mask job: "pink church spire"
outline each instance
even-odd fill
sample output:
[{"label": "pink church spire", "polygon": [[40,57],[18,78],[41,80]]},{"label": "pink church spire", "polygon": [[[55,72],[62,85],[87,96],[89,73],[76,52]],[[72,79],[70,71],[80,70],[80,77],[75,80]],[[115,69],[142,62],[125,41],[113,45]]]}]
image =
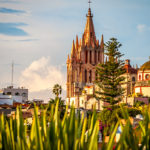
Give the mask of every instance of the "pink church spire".
[{"label": "pink church spire", "polygon": [[91,45],[95,45],[96,43],[96,39],[94,27],[93,21],[92,17],[93,19],[93,16],[91,12],[91,8],[89,8],[87,16],[86,15],[87,19],[86,24],[84,32],[84,36],[85,44],[89,46]]}]

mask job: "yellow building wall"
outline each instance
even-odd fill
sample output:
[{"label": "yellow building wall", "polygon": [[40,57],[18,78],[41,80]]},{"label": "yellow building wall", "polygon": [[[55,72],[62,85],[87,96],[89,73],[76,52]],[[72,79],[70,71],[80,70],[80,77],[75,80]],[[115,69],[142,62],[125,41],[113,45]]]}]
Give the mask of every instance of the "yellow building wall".
[{"label": "yellow building wall", "polygon": [[135,87],[135,93],[140,93],[144,96],[146,96],[150,97],[150,86],[144,86],[146,87],[142,86],[144,87],[140,86],[142,87]]},{"label": "yellow building wall", "polygon": [[147,96],[150,97],[150,87],[143,87],[141,88],[143,96]]}]

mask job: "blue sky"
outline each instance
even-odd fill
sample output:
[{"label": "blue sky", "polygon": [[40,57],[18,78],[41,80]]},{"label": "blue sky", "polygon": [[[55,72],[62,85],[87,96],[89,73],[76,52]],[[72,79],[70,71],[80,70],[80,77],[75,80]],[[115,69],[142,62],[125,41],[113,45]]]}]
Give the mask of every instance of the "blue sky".
[{"label": "blue sky", "polygon": [[[83,34],[86,21],[86,15],[88,8],[87,0],[57,0],[53,1],[47,0],[0,0],[0,64],[1,72],[0,79],[1,77],[0,88],[4,87],[10,84],[11,74],[11,63],[13,60],[16,64],[14,70],[14,86],[24,86],[30,89],[30,98],[42,98],[47,99],[52,95],[51,90],[55,82],[62,84],[65,91],[66,62],[67,55],[71,50],[72,41],[77,35],[81,38],[82,34]],[[102,34],[104,35],[104,42],[108,41],[112,37],[116,37],[122,44],[121,52],[125,54],[123,59],[131,59],[132,65],[141,65],[146,61],[147,61],[150,54],[150,21],[149,17],[150,11],[150,0],[93,0],[91,6],[92,12],[94,16],[93,20],[94,22],[97,39],[100,39]],[[51,78],[55,75],[55,79]]]},{"label": "blue sky", "polygon": [[24,26],[27,24],[21,23],[0,23],[0,34],[11,36],[27,36],[28,35],[24,30],[19,28],[20,26]]},{"label": "blue sky", "polygon": [[22,10],[18,10],[7,8],[0,8],[0,13],[15,13],[13,14],[17,13],[16,14],[24,13],[26,12]]}]

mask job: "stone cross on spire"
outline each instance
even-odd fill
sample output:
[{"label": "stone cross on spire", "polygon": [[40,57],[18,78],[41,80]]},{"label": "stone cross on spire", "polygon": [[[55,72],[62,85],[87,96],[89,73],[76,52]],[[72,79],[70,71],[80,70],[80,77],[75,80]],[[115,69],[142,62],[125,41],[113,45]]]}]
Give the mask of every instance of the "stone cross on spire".
[{"label": "stone cross on spire", "polygon": [[90,9],[90,4],[93,3],[89,0],[88,3],[89,3],[89,7]]}]

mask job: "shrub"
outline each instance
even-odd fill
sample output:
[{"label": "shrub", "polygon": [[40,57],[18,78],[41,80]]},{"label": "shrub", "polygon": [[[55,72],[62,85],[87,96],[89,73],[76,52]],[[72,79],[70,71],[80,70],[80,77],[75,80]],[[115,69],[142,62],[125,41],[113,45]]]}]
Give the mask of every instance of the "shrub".
[{"label": "shrub", "polygon": [[[110,107],[104,109],[99,115],[99,119],[103,122],[103,124],[109,125],[108,126],[112,124],[112,123],[116,124],[118,120],[118,117],[123,118],[124,118],[124,117],[121,110],[120,106],[116,105],[112,108],[108,108]],[[139,109],[135,108],[130,108],[125,105],[126,104],[121,104],[121,106],[125,109],[127,109],[127,111],[130,117],[134,117],[138,114],[141,114],[141,111]]]},{"label": "shrub", "polygon": [[134,107],[138,107],[143,105],[146,104],[142,101],[137,101],[134,103]]},{"label": "shrub", "polygon": [[[145,118],[138,123],[140,124],[135,127],[137,128],[133,128],[133,126],[130,120],[129,114],[127,108],[121,106],[121,110],[124,120],[125,118],[126,124],[124,125],[122,124],[121,119],[118,118],[118,121],[115,126],[111,125],[110,130],[109,139],[108,143],[105,143],[103,140],[102,150],[113,150],[111,149],[120,150],[144,150],[142,149],[149,150],[150,148],[150,126],[149,128],[150,122],[150,107],[145,108],[142,113],[142,117],[143,115],[144,117]],[[121,130],[122,130],[119,141],[116,144],[115,139],[115,138],[119,124],[121,126]]]}]

